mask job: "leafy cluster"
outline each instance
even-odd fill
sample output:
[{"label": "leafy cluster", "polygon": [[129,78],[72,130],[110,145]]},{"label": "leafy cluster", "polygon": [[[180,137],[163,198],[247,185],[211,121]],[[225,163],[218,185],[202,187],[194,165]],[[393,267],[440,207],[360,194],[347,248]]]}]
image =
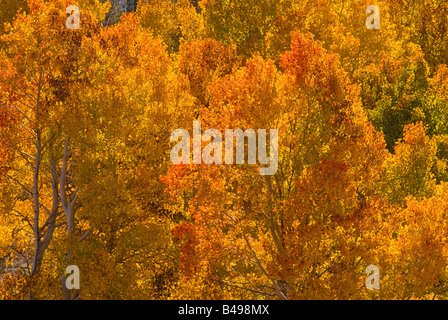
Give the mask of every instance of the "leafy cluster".
[{"label": "leafy cluster", "polygon": [[[448,299],[448,113],[447,0],[388,0],[375,3],[364,0],[177,0],[125,1],[125,12],[118,12],[123,2],[92,0],[5,0],[0,9],[0,299]],[[170,160],[170,132],[181,127],[191,131],[193,121],[200,120],[203,129],[278,129],[278,172],[261,177],[258,164],[210,165],[206,164],[174,165]],[[76,264],[81,272],[81,290],[68,290],[65,285],[65,267]],[[377,265],[381,272],[381,289],[369,290],[365,287],[366,266]],[[366,29],[366,7],[374,3],[380,8],[381,29]],[[80,7],[80,29],[66,28],[68,5]]]}]

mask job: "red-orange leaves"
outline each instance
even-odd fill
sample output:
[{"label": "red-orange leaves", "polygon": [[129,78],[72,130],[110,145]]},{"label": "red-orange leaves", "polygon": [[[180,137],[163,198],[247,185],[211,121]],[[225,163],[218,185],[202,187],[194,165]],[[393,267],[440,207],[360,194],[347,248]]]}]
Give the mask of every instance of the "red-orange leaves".
[{"label": "red-orange leaves", "polygon": [[304,35],[300,33],[294,33],[292,38],[291,47],[291,51],[284,53],[281,57],[281,66],[289,73],[293,74],[297,83],[309,87],[314,93],[321,92],[325,98],[329,101],[337,102],[343,99],[346,88],[348,78],[345,77],[345,72],[341,69],[336,54],[326,54],[321,45],[313,40],[311,35]]},{"label": "red-orange leaves", "polygon": [[[360,284],[360,257],[366,256],[371,244],[363,241],[376,227],[367,213],[374,210],[368,201],[373,197],[375,185],[369,183],[377,176],[382,164],[384,144],[381,136],[372,129],[361,109],[357,87],[350,84],[334,55],[327,53],[309,37],[295,33],[291,50],[283,55],[284,74],[277,69],[274,62],[256,55],[243,67],[227,77],[216,80],[209,86],[210,105],[201,112],[202,129],[215,128],[222,132],[226,129],[279,129],[279,169],[273,176],[259,176],[253,165],[209,165],[175,166],[164,179],[173,201],[173,205],[195,230],[195,242],[186,242],[181,246],[184,258],[194,245],[194,258],[181,260],[191,268],[195,267],[198,273],[184,275],[184,281],[204,288],[213,281],[219,282],[222,288],[214,293],[217,298],[225,298],[235,282],[244,284],[242,288],[233,292],[232,297],[323,298],[348,297],[355,294]],[[185,239],[190,239],[190,231],[182,229]]]}]

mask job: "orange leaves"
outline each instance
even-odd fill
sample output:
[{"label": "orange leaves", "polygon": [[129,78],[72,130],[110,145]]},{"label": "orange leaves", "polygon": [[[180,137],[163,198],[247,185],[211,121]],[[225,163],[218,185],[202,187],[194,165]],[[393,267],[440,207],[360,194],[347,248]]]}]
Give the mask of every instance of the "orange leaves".
[{"label": "orange leaves", "polygon": [[180,241],[181,253],[181,271],[185,273],[186,276],[191,276],[195,272],[196,262],[195,252],[197,243],[198,242],[197,237],[196,228],[192,225],[188,223],[183,223],[173,228],[172,233],[176,241],[177,239]]},{"label": "orange leaves", "polygon": [[291,47],[291,51],[284,53],[281,57],[281,65],[286,71],[294,74],[296,82],[300,85],[305,85],[315,92],[323,92],[325,97],[335,102],[344,98],[345,85],[347,85],[347,79],[339,65],[336,55],[332,54],[325,54],[321,45],[313,40],[311,35],[303,35],[299,33],[294,33],[292,38]]},{"label": "orange leaves", "polygon": [[396,148],[396,154],[398,155],[404,152],[404,145],[415,148],[420,148],[425,146],[429,144],[429,139],[425,133],[425,129],[422,123],[418,123],[414,125],[408,125],[404,127],[404,131],[403,140],[404,144],[402,144]]},{"label": "orange leaves", "polygon": [[[224,284],[248,277],[265,287],[260,294],[266,297],[275,292],[294,298],[314,298],[348,296],[357,290],[360,268],[355,263],[370,247],[363,239],[362,230],[368,234],[374,230],[376,223],[369,227],[370,217],[363,215],[373,209],[367,201],[373,196],[373,186],[368,186],[369,178],[376,178],[384,156],[384,141],[368,124],[360,106],[357,88],[350,85],[335,56],[327,53],[309,37],[296,33],[293,37],[292,50],[283,55],[282,65],[285,72],[278,71],[273,61],[267,61],[256,55],[246,62],[246,66],[221,79],[215,79],[209,87],[210,105],[202,110],[200,120],[208,126],[223,130],[229,128],[279,128],[279,172],[271,177],[256,178],[249,166],[224,167],[203,165],[194,168],[182,165],[169,170],[169,174],[163,179],[175,205],[196,232],[194,257],[182,261],[195,267],[198,260],[214,266],[221,265],[224,271],[217,276]],[[205,267],[185,277],[196,283],[213,279],[216,275]],[[191,253],[191,241],[183,248]],[[228,265],[229,255],[236,265]]]},{"label": "orange leaves", "polygon": [[164,0],[151,0],[138,3],[137,10],[137,14],[141,21],[142,26],[149,29],[153,36],[163,40],[167,46],[168,52],[177,52],[182,38],[188,41],[201,39],[203,35],[203,25],[202,16],[196,14],[196,10],[190,1],[186,0],[180,0],[175,2]]},{"label": "orange leaves", "polygon": [[297,194],[296,201],[301,201],[294,206],[297,208],[304,208],[297,210],[304,213],[307,212],[311,219],[316,219],[320,221],[324,221],[334,215],[345,217],[353,211],[356,205],[356,183],[353,179],[347,163],[328,159],[322,159],[321,163],[316,168],[310,168],[304,176],[300,180],[297,186],[301,189],[301,193]]},{"label": "orange leaves", "polygon": [[439,285],[447,280],[446,267],[446,261],[448,240],[446,236],[446,217],[448,210],[445,191],[439,195],[419,201],[414,198],[409,198],[405,209],[395,211],[384,225],[384,229],[378,234],[379,239],[378,246],[383,248],[382,261],[387,278],[387,282],[383,281],[385,294],[393,294],[400,298],[416,298],[423,297],[431,292],[442,294],[443,290]]},{"label": "orange leaves", "polygon": [[448,70],[447,65],[443,64],[439,65],[433,79],[434,83],[434,89],[436,93],[446,96],[446,95],[448,91]]},{"label": "orange leaves", "polygon": [[311,35],[304,35],[300,33],[295,33],[292,39],[291,46],[291,51],[288,52],[282,55],[281,59],[283,68],[287,69],[292,71],[298,81],[304,80],[310,71],[310,70],[314,70],[317,65],[317,59],[323,55],[323,50],[321,46],[314,42]]},{"label": "orange leaves", "polygon": [[[422,21],[422,17],[438,17],[436,2],[428,0],[430,10],[426,13],[424,4],[413,3],[415,11],[392,0],[381,3],[381,30],[366,29],[365,1],[213,0],[191,1],[139,0],[137,13],[124,13],[116,24],[109,25],[113,11],[104,22],[110,1],[88,0],[28,0],[30,13],[18,16],[2,37],[0,60],[0,259],[9,255],[14,263],[2,279],[0,297],[25,297],[24,292],[32,289],[38,298],[60,298],[59,276],[68,262],[79,265],[82,274],[81,299],[163,298],[204,299],[337,299],[446,297],[447,234],[448,126],[448,69],[444,63],[444,21]],[[202,131],[216,127],[223,137],[226,129],[278,130],[278,170],[272,175],[260,176],[258,164],[231,164],[172,165],[170,158],[170,133],[179,128],[190,128],[195,119],[203,123]],[[57,224],[41,265],[41,273],[30,280],[17,269],[27,270],[26,261],[32,263],[35,244],[33,216],[39,210],[36,220],[44,233]],[[73,230],[67,238],[61,198],[63,191],[74,198],[76,189]],[[372,264],[381,268],[381,289],[372,293],[365,289],[365,267]],[[76,4],[81,10],[81,29],[69,30],[65,25],[67,5]],[[0,8],[0,22],[12,21],[3,14],[17,11],[11,0],[5,0],[7,9]],[[47,224],[47,214],[54,202],[58,220]],[[68,166],[65,183],[61,178],[63,158]],[[41,163],[35,179],[36,153]],[[64,153],[64,142],[69,135],[68,153]],[[430,39],[422,36],[430,30]]]}]

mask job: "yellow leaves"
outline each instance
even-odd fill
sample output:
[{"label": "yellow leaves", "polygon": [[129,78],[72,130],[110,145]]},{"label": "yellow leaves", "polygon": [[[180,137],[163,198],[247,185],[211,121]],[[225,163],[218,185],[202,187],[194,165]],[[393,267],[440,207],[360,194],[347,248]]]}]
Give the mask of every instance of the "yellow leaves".
[{"label": "yellow leaves", "polygon": [[190,84],[190,90],[193,96],[197,98],[199,103],[206,106],[209,102],[209,96],[208,87],[212,81],[231,73],[238,65],[238,61],[234,47],[227,46],[213,39],[206,39],[187,42],[183,43],[180,49],[180,53],[178,61],[179,65],[179,71],[187,76]]},{"label": "yellow leaves", "polygon": [[20,11],[26,11],[29,9],[25,0],[3,0],[0,9],[0,35],[2,35],[5,30],[5,24],[10,23]]},{"label": "yellow leaves", "polygon": [[[117,25],[99,27],[111,4],[95,0],[31,0],[31,14],[18,16],[7,34],[1,37],[7,49],[0,51],[0,147],[9,149],[0,156],[2,166],[0,209],[0,258],[7,257],[8,276],[2,277],[0,297],[24,297],[28,290],[36,291],[36,298],[60,298],[60,276],[68,263],[78,265],[81,271],[81,299],[165,298],[176,299],[252,299],[281,298],[304,299],[423,298],[443,296],[448,251],[447,216],[447,168],[446,65],[432,65],[444,56],[441,23],[430,27],[434,40],[421,38],[426,22],[405,23],[394,12],[396,1],[381,3],[382,29],[374,32],[365,28],[365,1],[332,2],[328,1],[240,1],[202,0],[198,9],[187,0],[139,1],[137,13],[125,13]],[[274,176],[260,177],[254,165],[212,166],[170,166],[170,133],[176,128],[188,128],[195,119],[201,120],[205,129],[279,129],[279,170]],[[64,188],[71,197],[77,191],[73,231],[68,237],[62,206],[57,203],[58,220],[40,272],[30,280],[19,269],[28,270],[34,253],[34,205],[32,197],[37,131],[42,132],[42,161],[37,182],[41,215],[37,218],[43,232],[48,231],[47,213]],[[68,178],[64,186],[54,187],[50,163],[56,163],[56,177],[61,173],[64,140],[69,134]],[[369,292],[364,288],[365,268],[372,263],[381,267],[381,291]],[[81,30],[66,29],[66,5],[75,3],[81,10]],[[432,1],[428,14],[419,3],[414,15],[422,15],[437,23]],[[7,0],[0,10],[0,22],[17,8]],[[403,138],[389,154],[383,136],[374,127],[383,130],[390,148],[404,129]],[[435,54],[425,54],[435,41],[438,46]],[[431,71],[424,59],[431,57]]]}]

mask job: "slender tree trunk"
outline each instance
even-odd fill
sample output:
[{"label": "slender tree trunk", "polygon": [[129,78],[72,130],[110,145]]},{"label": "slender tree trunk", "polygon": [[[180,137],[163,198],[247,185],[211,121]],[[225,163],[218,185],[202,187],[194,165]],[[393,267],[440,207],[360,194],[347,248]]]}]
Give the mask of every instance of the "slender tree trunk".
[{"label": "slender tree trunk", "polygon": [[[76,189],[71,196],[68,196],[66,188],[67,186],[67,179],[68,161],[70,152],[69,147],[70,142],[70,138],[68,135],[65,141],[62,163],[59,186],[60,190],[61,205],[66,217],[67,229],[67,238],[70,242],[70,237],[74,229],[75,225],[74,215],[76,210],[75,206],[77,199],[77,194],[80,189]],[[74,289],[71,293],[66,286],[66,278],[64,274],[61,278],[63,300],[74,300],[78,298],[78,294]],[[67,262],[71,255],[70,248],[66,254],[66,258]],[[86,233],[79,241],[82,241],[86,237],[88,233]]]},{"label": "slender tree trunk", "polygon": [[40,244],[39,219],[39,189],[38,191],[39,183],[39,173],[41,161],[41,134],[39,130],[37,133],[37,141],[36,145],[37,149],[35,160],[35,167],[33,179],[33,191],[34,213],[34,222],[33,226],[34,234],[34,241],[35,247],[32,267],[31,274],[35,274],[39,272],[40,268],[40,254],[39,250]]}]

